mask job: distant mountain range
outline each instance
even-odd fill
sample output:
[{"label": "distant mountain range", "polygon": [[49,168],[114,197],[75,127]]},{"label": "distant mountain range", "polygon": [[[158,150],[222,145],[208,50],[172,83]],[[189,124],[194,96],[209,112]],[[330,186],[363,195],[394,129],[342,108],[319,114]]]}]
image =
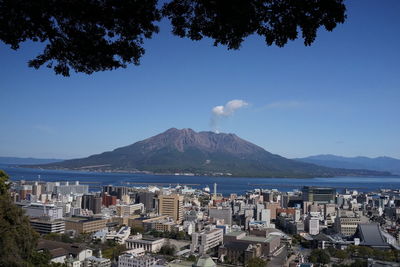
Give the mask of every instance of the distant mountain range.
[{"label": "distant mountain range", "polygon": [[45,164],[57,162],[64,161],[63,159],[48,159],[30,158],[8,157],[0,157],[0,164],[11,165],[30,165]]},{"label": "distant mountain range", "polygon": [[366,169],[380,171],[386,171],[390,172],[394,174],[400,175],[400,160],[395,158],[387,157],[378,157],[374,158],[364,157],[345,157],[327,154],[328,155],[320,155],[312,156],[304,158],[298,158],[294,160],[303,162],[310,163],[333,168],[363,169]]},{"label": "distant mountain range", "polygon": [[69,160],[43,165],[37,165],[37,167],[51,169],[66,169],[100,171],[118,171],[164,173],[172,174],[177,173],[181,174],[188,173],[199,175],[223,175],[265,177],[318,177],[375,175],[380,176],[390,175],[389,172],[362,170],[335,169],[285,158],[271,153],[256,145],[244,140],[233,134],[206,132],[196,132],[191,129],[184,129],[180,130],[172,128],[160,134],[124,147],[85,158]]}]

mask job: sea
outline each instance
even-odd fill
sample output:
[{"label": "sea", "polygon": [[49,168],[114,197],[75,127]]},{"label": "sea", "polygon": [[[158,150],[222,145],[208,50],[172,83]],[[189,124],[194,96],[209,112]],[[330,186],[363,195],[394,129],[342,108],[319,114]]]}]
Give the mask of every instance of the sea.
[{"label": "sea", "polygon": [[54,170],[45,170],[29,168],[24,168],[7,165],[0,165],[0,169],[3,169],[10,177],[12,181],[22,180],[31,181],[46,181],[53,182],[58,181],[62,182],[69,181],[69,182],[78,181],[83,184],[88,184],[90,191],[101,191],[102,185],[130,186],[141,187],[145,187],[149,185],[154,185],[162,187],[174,187],[178,185],[185,185],[197,189],[203,189],[208,186],[213,192],[215,182],[217,185],[217,192],[227,196],[233,193],[238,195],[243,194],[254,189],[275,189],[285,192],[299,190],[304,186],[334,187],[340,192],[346,189],[355,190],[359,192],[368,192],[377,191],[381,189],[400,189],[400,177],[344,177],[322,178],[262,178],[240,177],[220,177],[198,176],[172,175],[161,175],[126,173],[115,173],[93,172]]}]

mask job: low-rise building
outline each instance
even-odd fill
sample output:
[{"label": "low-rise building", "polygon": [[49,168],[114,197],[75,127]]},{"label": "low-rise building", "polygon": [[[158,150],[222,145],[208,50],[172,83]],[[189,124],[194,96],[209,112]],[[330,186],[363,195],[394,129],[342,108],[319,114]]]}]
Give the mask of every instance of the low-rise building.
[{"label": "low-rise building", "polygon": [[154,257],[146,255],[138,255],[135,253],[126,253],[121,255],[120,255],[118,259],[118,267],[147,267],[156,265],[156,260]]},{"label": "low-rise building", "polygon": [[[247,236],[245,232],[238,231],[232,232],[224,235],[224,248],[231,248],[232,251],[240,247],[243,248],[249,248],[244,245],[240,246],[241,245],[228,245],[231,243],[240,243],[249,245],[250,244],[255,245],[260,244],[261,251],[261,255],[265,256],[269,256],[273,254],[280,246],[281,242],[281,236],[277,235],[271,234],[267,236]],[[258,256],[258,252],[254,251],[255,247],[251,247],[252,252],[254,257]],[[234,254],[236,253],[231,252]]]},{"label": "low-rise building", "polygon": [[93,254],[92,250],[87,248],[81,244],[69,243],[65,243],[56,241],[41,239],[38,241],[37,250],[39,251],[48,250],[52,256],[52,262],[63,263],[67,259],[71,258],[78,261],[83,262],[87,258],[92,256]]},{"label": "low-rise building", "polygon": [[142,239],[132,238],[128,238],[126,241],[126,247],[129,249],[143,248],[146,252],[156,253],[160,251],[161,247],[163,246],[165,242],[165,238],[159,238],[143,237]]},{"label": "low-rise building", "polygon": [[70,217],[72,218],[65,219],[65,230],[74,230],[77,234],[84,233],[90,233],[98,231],[102,229],[106,228],[107,219],[96,218],[76,217]]},{"label": "low-rise building", "polygon": [[118,232],[111,232],[107,234],[105,238],[108,240],[114,240],[119,244],[125,244],[125,242],[129,237],[131,232],[131,228],[128,226],[124,226],[120,228]]},{"label": "low-rise building", "polygon": [[41,234],[58,233],[64,233],[65,231],[65,222],[62,220],[49,220],[43,219],[37,218],[39,219],[30,219],[30,223],[33,229],[37,231],[37,232]]},{"label": "low-rise building", "polygon": [[99,257],[92,256],[85,259],[84,262],[83,266],[86,267],[111,267],[111,263],[110,259]]}]

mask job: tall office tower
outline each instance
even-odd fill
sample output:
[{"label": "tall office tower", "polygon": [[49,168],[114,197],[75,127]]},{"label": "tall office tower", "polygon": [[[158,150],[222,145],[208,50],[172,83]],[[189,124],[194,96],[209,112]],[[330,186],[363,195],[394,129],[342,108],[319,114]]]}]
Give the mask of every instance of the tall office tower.
[{"label": "tall office tower", "polygon": [[139,192],[137,196],[137,198],[138,202],[144,204],[146,211],[153,210],[155,207],[155,203],[154,197],[155,199],[155,193],[151,192]]},{"label": "tall office tower", "polygon": [[103,186],[103,193],[109,193],[107,194],[112,195],[111,193],[114,191],[113,188],[113,186],[111,185],[106,185],[108,186]]},{"label": "tall office tower", "polygon": [[102,202],[102,198],[100,197],[94,197],[93,202],[93,208],[92,210],[94,214],[98,214],[101,213]]},{"label": "tall office tower", "polygon": [[81,201],[82,206],[81,204],[82,209],[91,209],[92,207],[92,200],[94,197],[94,195],[83,195],[82,198],[82,203]]},{"label": "tall office tower", "polygon": [[263,200],[266,202],[273,202],[273,199],[274,195],[272,191],[264,191],[262,192]]},{"label": "tall office tower", "polygon": [[117,198],[121,200],[122,200],[122,199],[124,195],[128,195],[129,193],[129,187],[121,186],[117,187],[116,186]]},{"label": "tall office tower", "polygon": [[32,187],[32,194],[36,196],[40,196],[42,192],[42,185],[41,185],[36,181]]},{"label": "tall office tower", "polygon": [[122,197],[129,194],[129,187],[123,186],[115,186],[109,185],[107,186],[103,186],[103,193],[107,193],[110,195],[117,196],[118,199],[122,200]]},{"label": "tall office tower", "polygon": [[308,186],[304,186],[302,190],[303,196],[303,201],[307,202],[328,203],[335,203],[336,194],[336,190],[333,188],[324,188]]},{"label": "tall office tower", "polygon": [[87,195],[83,195],[82,198],[82,209],[85,209],[92,210],[94,214],[102,213],[101,212],[102,199],[101,197],[97,197],[94,195],[89,194]]},{"label": "tall office tower", "polygon": [[276,218],[277,213],[277,209],[281,207],[279,203],[266,203],[266,208],[270,210],[270,218],[271,220],[275,220]]},{"label": "tall office tower", "polygon": [[170,195],[159,195],[158,198],[159,203],[158,204],[159,214],[164,215],[166,215],[172,217],[177,223],[181,223],[181,222],[183,218],[183,196],[176,194],[172,194]]}]

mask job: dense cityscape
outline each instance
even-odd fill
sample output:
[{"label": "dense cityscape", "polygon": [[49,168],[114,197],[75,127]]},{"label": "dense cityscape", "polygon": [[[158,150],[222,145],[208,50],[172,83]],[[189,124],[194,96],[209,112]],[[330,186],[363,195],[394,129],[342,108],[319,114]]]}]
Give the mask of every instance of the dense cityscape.
[{"label": "dense cityscape", "polygon": [[317,266],[325,264],[332,266],[400,266],[399,243],[400,190],[381,190],[377,192],[358,192],[354,190],[343,190],[339,192],[334,188],[326,188],[305,186],[291,192],[283,192],[273,189],[257,188],[243,195],[232,194],[225,196],[219,194],[217,184],[201,189],[193,189],[186,185],[164,186],[151,185],[146,187],[108,186],[93,189],[92,185],[76,182],[62,182],[24,181],[12,181],[9,191],[14,203],[22,208],[29,219],[32,228],[40,234],[37,250],[49,252],[51,261],[66,266],[117,266],[121,267],[144,266],[238,266]]},{"label": "dense cityscape", "polygon": [[108,0],[48,1],[0,0],[0,267],[390,267],[400,267],[400,0],[132,0]]}]

